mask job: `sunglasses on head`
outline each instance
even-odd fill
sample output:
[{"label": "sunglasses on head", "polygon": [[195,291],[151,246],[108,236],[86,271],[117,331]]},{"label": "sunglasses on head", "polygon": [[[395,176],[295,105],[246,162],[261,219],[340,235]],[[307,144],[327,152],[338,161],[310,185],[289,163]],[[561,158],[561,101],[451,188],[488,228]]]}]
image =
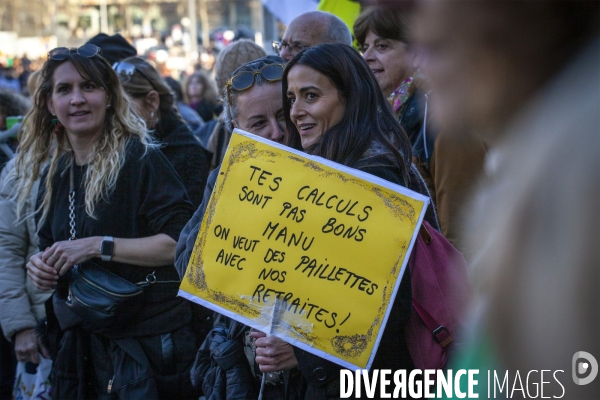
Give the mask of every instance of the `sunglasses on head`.
[{"label": "sunglasses on head", "polygon": [[136,71],[140,73],[150,84],[156,91],[156,88],[153,83],[151,79],[143,72],[141,68],[138,67],[134,64],[127,62],[116,62],[112,67],[118,75],[119,74],[125,75],[129,77],[133,76]]},{"label": "sunglasses on head", "polygon": [[267,82],[275,82],[281,80],[283,75],[284,65],[282,64],[269,64],[264,66],[260,69],[252,72],[242,72],[231,77],[226,83],[228,98],[229,99],[230,88],[232,87],[238,91],[243,91],[252,87],[255,82],[255,75],[260,74]]},{"label": "sunglasses on head", "polygon": [[97,46],[93,44],[86,44],[78,48],[57,47],[48,52],[48,58],[56,61],[60,61],[64,60],[71,55],[74,54],[87,58],[90,58],[96,55],[101,53],[101,49]]}]

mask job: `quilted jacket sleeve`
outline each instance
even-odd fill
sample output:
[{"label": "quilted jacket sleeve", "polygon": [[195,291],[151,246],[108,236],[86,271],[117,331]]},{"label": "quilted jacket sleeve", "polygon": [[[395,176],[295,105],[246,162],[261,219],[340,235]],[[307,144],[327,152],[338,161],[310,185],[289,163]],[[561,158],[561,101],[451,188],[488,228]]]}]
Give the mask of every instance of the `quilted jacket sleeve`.
[{"label": "quilted jacket sleeve", "polygon": [[[6,338],[11,341],[15,334],[22,330],[35,327],[38,320],[44,316],[44,302],[50,295],[52,291],[42,291],[36,288],[27,276],[25,266],[32,254],[37,251],[37,239],[33,215],[17,224],[17,216],[16,201],[11,198],[12,186],[7,178],[14,165],[14,160],[3,169],[0,179],[0,324]],[[33,212],[39,181],[33,189],[26,207],[26,213]]]}]

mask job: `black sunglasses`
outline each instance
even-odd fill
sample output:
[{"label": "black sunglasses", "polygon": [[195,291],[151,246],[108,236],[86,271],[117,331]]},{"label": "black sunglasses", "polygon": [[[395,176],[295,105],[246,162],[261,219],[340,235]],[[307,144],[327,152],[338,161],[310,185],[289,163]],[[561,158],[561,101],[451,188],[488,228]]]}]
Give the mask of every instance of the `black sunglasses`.
[{"label": "black sunglasses", "polygon": [[269,64],[264,66],[260,69],[252,72],[242,72],[231,77],[226,83],[227,92],[229,104],[231,105],[229,92],[231,87],[238,91],[243,91],[252,87],[255,82],[255,76],[258,74],[262,75],[264,79],[269,82],[273,82],[281,80],[283,75],[284,65],[282,64]]},{"label": "black sunglasses", "polygon": [[112,67],[118,75],[119,74],[125,75],[129,77],[133,76],[136,71],[140,73],[151,85],[154,89],[158,91],[154,85],[152,81],[142,70],[142,69],[131,63],[127,62],[116,62]]},{"label": "black sunglasses", "polygon": [[57,47],[48,52],[48,58],[56,61],[60,61],[64,60],[72,54],[76,54],[86,58],[90,58],[100,53],[101,53],[101,49],[97,46],[93,44],[86,44],[78,48]]}]

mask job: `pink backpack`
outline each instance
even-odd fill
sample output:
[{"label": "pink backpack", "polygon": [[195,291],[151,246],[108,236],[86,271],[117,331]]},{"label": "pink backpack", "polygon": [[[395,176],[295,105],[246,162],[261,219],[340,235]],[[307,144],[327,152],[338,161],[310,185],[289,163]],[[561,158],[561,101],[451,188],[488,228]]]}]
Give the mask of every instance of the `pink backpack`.
[{"label": "pink backpack", "polygon": [[431,227],[425,220],[421,227],[409,260],[412,294],[412,306],[411,315],[405,329],[405,334],[409,351],[415,367],[419,369],[442,369],[447,362],[449,350],[456,345],[453,341],[462,324],[465,311],[471,296],[472,290],[468,276],[467,264],[461,253],[440,233]]}]

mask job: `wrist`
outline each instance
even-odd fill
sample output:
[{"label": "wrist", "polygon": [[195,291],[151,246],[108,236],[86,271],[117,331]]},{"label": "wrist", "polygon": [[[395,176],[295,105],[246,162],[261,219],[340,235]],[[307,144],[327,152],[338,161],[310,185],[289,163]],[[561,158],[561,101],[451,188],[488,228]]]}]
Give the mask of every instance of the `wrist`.
[{"label": "wrist", "polygon": [[18,338],[19,337],[26,334],[30,333],[35,332],[35,328],[31,327],[32,328],[25,328],[15,332],[11,339],[12,339],[12,343],[15,343]]},{"label": "wrist", "polygon": [[91,258],[101,258],[101,254],[100,249],[103,238],[103,236],[96,236],[89,239],[93,239],[91,242],[91,249],[90,247],[91,253]]},{"label": "wrist", "polygon": [[97,251],[100,253],[100,258],[104,261],[111,261],[114,254],[114,238],[111,236],[105,236],[101,238],[100,246]]}]

